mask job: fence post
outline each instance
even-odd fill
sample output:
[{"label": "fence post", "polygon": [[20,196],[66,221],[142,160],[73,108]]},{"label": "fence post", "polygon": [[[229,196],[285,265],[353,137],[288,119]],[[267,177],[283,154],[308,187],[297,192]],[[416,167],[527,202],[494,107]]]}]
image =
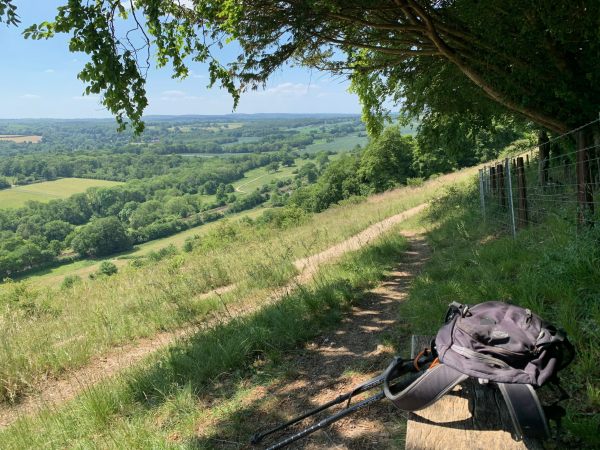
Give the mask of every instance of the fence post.
[{"label": "fence post", "polygon": [[479,172],[479,178],[480,198],[482,215],[485,222],[486,217],[485,210],[485,196],[484,189],[485,191],[484,182],[484,169],[480,169]]},{"label": "fence post", "polygon": [[506,207],[506,197],[505,182],[503,166],[502,164],[497,164],[496,170],[498,181],[497,186],[498,184],[498,193],[501,207]]},{"label": "fence post", "polygon": [[526,226],[528,222],[528,211],[526,191],[526,182],[525,175],[523,158],[519,157],[517,160],[517,176],[518,198],[518,224],[520,228]]},{"label": "fence post", "polygon": [[539,180],[541,185],[544,186],[548,183],[548,179],[549,157],[550,149],[549,140],[546,132],[542,130],[538,135],[539,159]]},{"label": "fence post", "polygon": [[512,189],[511,164],[510,160],[506,157],[505,163],[507,183],[509,206],[509,210],[510,214],[513,237],[516,238],[516,231],[514,210],[513,195]]},{"label": "fence post", "polygon": [[590,134],[591,129],[584,129],[577,131],[575,136],[577,145],[577,165],[576,163],[577,179],[578,222],[581,226],[585,224],[592,225],[592,217],[594,210],[593,199],[593,195],[589,177],[589,148],[592,140]]},{"label": "fence post", "polygon": [[530,166],[530,161],[529,154],[527,154],[526,157],[526,165],[528,169]]},{"label": "fence post", "polygon": [[491,166],[489,170],[490,170],[491,186],[491,191],[493,197],[496,193],[497,185],[496,175],[496,171],[495,167]]}]

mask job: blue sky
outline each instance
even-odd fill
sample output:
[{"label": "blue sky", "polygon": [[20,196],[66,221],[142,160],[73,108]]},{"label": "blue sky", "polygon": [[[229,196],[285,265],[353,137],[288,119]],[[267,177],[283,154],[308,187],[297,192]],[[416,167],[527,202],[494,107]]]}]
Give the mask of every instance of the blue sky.
[{"label": "blue sky", "polygon": [[[86,60],[85,55],[68,52],[68,35],[59,35],[48,41],[25,40],[20,34],[27,25],[54,18],[56,7],[64,4],[67,0],[15,0],[22,23],[17,29],[0,24],[0,46],[3,63],[0,72],[0,118],[29,118],[33,117],[56,118],[110,117],[99,103],[97,97],[83,97],[84,84],[75,77]],[[244,94],[236,112],[245,113],[359,113],[360,108],[357,96],[347,93],[348,81],[333,78],[327,74],[302,68],[287,67],[272,76],[265,90]],[[191,63],[191,77],[181,81],[171,79],[169,69],[151,69],[148,75],[147,86],[149,104],[145,114],[226,114],[232,112],[232,100],[226,92],[217,88],[207,89],[207,71],[204,65]],[[223,51],[223,58],[231,57],[231,49]]]}]

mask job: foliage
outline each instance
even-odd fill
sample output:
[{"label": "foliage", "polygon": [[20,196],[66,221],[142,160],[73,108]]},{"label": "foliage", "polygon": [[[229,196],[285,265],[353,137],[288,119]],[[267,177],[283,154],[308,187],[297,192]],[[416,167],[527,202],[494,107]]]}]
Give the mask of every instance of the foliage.
[{"label": "foliage", "polygon": [[[24,31],[25,36],[35,39],[50,39],[58,33],[71,34],[68,48],[91,56],[79,74],[88,94],[102,94],[102,102],[123,128],[127,117],[137,132],[143,130],[142,113],[147,104],[145,77],[151,53],[156,52],[159,67],[170,65],[176,78],[189,76],[186,57],[208,65],[210,85],[219,84],[230,92],[236,105],[242,92],[262,86],[271,74],[287,63],[295,62],[349,76],[360,99],[371,131],[381,131],[381,119],[386,116],[385,101],[405,99],[405,109],[413,111],[470,110],[477,116],[495,108],[496,113],[515,113],[555,132],[563,132],[596,116],[596,101],[599,97],[597,19],[600,7],[597,1],[587,0],[575,3],[565,0],[553,3],[553,7],[531,0],[518,0],[486,2],[463,0],[442,3],[425,0],[352,0],[318,0],[307,2],[265,0],[216,2],[205,0],[184,3],[155,0],[139,0],[128,10],[120,0],[100,0],[93,3],[73,0],[59,8],[54,21],[32,25]],[[232,41],[237,41],[240,54],[229,63],[216,59],[211,50]],[[14,22],[14,0],[1,0],[0,15],[9,11],[4,21]],[[121,29],[128,39],[119,39]]]},{"label": "foliage", "polygon": [[100,265],[98,271],[98,275],[102,275],[109,276],[116,274],[118,272],[118,268],[117,267],[113,262],[109,261],[103,261]]},{"label": "foliage", "polygon": [[71,239],[71,244],[74,250],[80,254],[95,257],[102,256],[130,249],[133,246],[131,240],[121,222],[115,216],[111,216],[104,218],[99,218],[82,227],[74,232],[74,236]]},{"label": "foliage", "polygon": [[518,121],[504,115],[497,117],[493,115],[485,116],[481,115],[477,116],[466,113],[429,113],[421,118],[416,139],[418,144],[415,148],[413,168],[421,176],[427,176],[432,173],[443,173],[459,168],[466,167],[495,158],[501,150],[522,136],[529,129],[522,121]]},{"label": "foliage", "polygon": [[415,143],[412,136],[402,136],[399,126],[385,128],[381,135],[366,147],[361,156],[360,165],[358,176],[372,187],[375,192],[381,192],[390,188],[400,183],[405,183],[406,179],[414,175],[412,168],[413,155],[415,151]]},{"label": "foliage", "polygon": [[67,274],[61,283],[61,289],[67,289],[71,288],[77,284],[81,282],[81,278],[77,275],[68,275]]},{"label": "foliage", "polygon": [[0,177],[0,190],[9,188],[12,186],[10,182],[6,178],[2,177]]},{"label": "foliage", "polygon": [[516,238],[499,236],[493,225],[486,224],[481,220],[477,187],[470,184],[464,188],[448,190],[433,203],[426,222],[432,224],[429,240],[432,250],[432,257],[416,280],[407,302],[403,303],[401,314],[410,333],[431,334],[437,330],[448,304],[456,300],[471,304],[493,299],[501,299],[531,309],[548,321],[566,330],[578,353],[573,363],[561,373],[561,380],[573,398],[566,403],[567,416],[563,423],[569,431],[558,444],[558,448],[597,448],[599,443],[597,431],[599,422],[596,412],[598,405],[597,394],[600,369],[597,363],[600,353],[596,344],[600,338],[600,312],[597,288],[600,284],[600,253],[598,249],[598,230],[582,233],[561,219],[551,219],[521,231]]}]

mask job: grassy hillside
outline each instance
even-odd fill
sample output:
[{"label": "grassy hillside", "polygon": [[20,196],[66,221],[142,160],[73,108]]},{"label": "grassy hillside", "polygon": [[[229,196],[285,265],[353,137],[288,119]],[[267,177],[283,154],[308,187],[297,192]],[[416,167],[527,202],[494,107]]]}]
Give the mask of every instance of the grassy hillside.
[{"label": "grassy hillside", "polygon": [[[179,250],[188,238],[201,237],[221,226],[220,222],[216,221],[201,225],[164,238],[153,240],[136,246],[130,251],[104,258],[84,259],[37,271],[17,280],[22,281],[27,280],[27,283],[39,286],[58,286],[66,276],[74,276],[85,277],[97,271],[102,262],[109,261],[120,267],[126,266],[133,259],[146,256],[153,252],[157,252],[169,246],[174,246]],[[244,217],[255,218],[263,213],[267,209],[260,207],[251,210],[227,216],[227,220],[236,221]],[[0,294],[4,287],[0,284]]]},{"label": "grassy hillside", "polygon": [[[441,318],[449,301],[477,302],[502,298],[528,307],[559,326],[566,328],[580,355],[561,377],[573,397],[567,404],[566,432],[559,444],[570,448],[598,448],[598,410],[600,406],[600,374],[597,363],[600,315],[598,296],[600,289],[600,262],[597,246],[598,232],[580,233],[554,220],[520,233],[515,241],[480,221],[476,192],[470,180],[471,170],[434,180],[419,188],[404,188],[358,202],[349,202],[310,217],[297,217],[282,229],[247,222],[217,224],[204,235],[191,253],[181,253],[141,267],[127,267],[111,278],[85,281],[63,291],[51,291],[17,283],[2,297],[0,373],[5,401],[27,393],[41,377],[55,376],[79,366],[116,345],[211,317],[222,318],[191,337],[155,354],[115,378],[95,386],[62,407],[50,407],[37,417],[25,418],[0,432],[0,448],[74,447],[133,448],[218,448],[245,438],[244,411],[253,401],[274,412],[278,406],[254,397],[258,388],[278,383],[286,377],[285,357],[292,357],[300,345],[341,320],[341,314],[381,278],[390,267],[399,261],[406,242],[394,231],[336,262],[320,268],[314,281],[274,301],[268,297],[297,273],[292,261],[314,254],[386,217],[439,195],[427,214],[404,223],[403,228],[424,228],[433,252],[401,310],[400,325],[391,337],[397,346],[412,333],[433,333],[440,325]],[[209,290],[235,282],[235,289],[221,295],[201,295]],[[448,184],[466,180],[465,186],[444,191]],[[213,438],[200,440],[198,425],[203,425],[202,435]],[[252,311],[236,318],[237,311]]]},{"label": "grassy hillside", "polygon": [[128,266],[109,279],[85,280],[69,288],[50,291],[31,282],[11,283],[0,293],[0,301],[4,306],[0,320],[5,324],[0,331],[3,346],[0,351],[1,396],[6,399],[19,397],[37,379],[83,365],[93,356],[121,343],[200,320],[210,312],[222,309],[221,299],[215,297],[199,300],[199,296],[221,286],[235,283],[240,290],[227,301],[241,303],[257,294],[253,291],[283,285],[295,274],[293,261],[316,253],[362,230],[372,224],[430,199],[444,182],[452,176],[430,182],[419,188],[405,188],[374,197],[364,202],[352,202],[310,217],[302,215],[288,220],[288,228],[279,229],[242,222],[237,225],[228,222],[220,224],[203,237],[192,253],[179,254],[158,262],[149,262],[141,267]]},{"label": "grassy hillside", "polygon": [[57,179],[59,180],[30,184],[31,185],[18,186],[4,190],[0,190],[0,208],[13,208],[22,206],[28,201],[32,201],[47,202],[56,199],[63,199],[77,193],[81,193],[92,187],[109,187],[121,184],[120,182],[92,179],[72,178]]}]

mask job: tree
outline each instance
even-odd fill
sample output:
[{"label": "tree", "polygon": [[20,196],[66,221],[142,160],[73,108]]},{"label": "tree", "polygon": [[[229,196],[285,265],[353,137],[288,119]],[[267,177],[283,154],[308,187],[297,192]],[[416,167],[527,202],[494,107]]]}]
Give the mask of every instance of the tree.
[{"label": "tree", "polygon": [[269,163],[266,168],[269,173],[274,173],[278,171],[280,166],[280,164],[278,161],[274,161],[270,163]]},{"label": "tree", "polygon": [[[71,0],[60,9],[54,21],[31,26],[25,30],[25,36],[36,39],[51,38],[57,33],[72,33],[68,48],[91,55],[78,77],[87,84],[86,94],[102,94],[102,102],[122,125],[127,117],[138,132],[144,128],[140,118],[146,105],[145,72],[150,63],[150,47],[155,46],[159,66],[173,65],[175,77],[183,78],[189,74],[185,58],[208,63],[211,85],[219,83],[232,94],[235,106],[242,92],[263,85],[270,75],[286,63],[295,62],[348,76],[361,100],[370,131],[379,132],[386,113],[385,100],[390,98],[397,102],[405,98],[408,110],[433,111],[441,104],[456,108],[466,105],[474,112],[491,108],[520,115],[550,130],[561,132],[595,117],[600,93],[600,41],[597,37],[600,3],[595,0],[541,2],[533,0],[457,0],[444,2],[429,0],[236,0],[183,2],[155,0],[135,0],[129,10],[121,0]],[[232,39],[237,41],[241,50],[235,61],[224,66],[210,51]],[[0,0],[0,20],[15,25],[18,20],[14,7],[18,0]],[[134,22],[133,29],[122,39],[116,31]]]},{"label": "tree", "polygon": [[371,186],[377,192],[381,192],[394,186],[399,183],[404,183],[408,177],[415,176],[412,167],[411,169],[415,144],[412,136],[401,136],[400,127],[387,127],[380,136],[369,144],[361,156],[358,174],[363,181]]},{"label": "tree", "polygon": [[59,220],[54,220],[47,223],[43,225],[43,233],[48,241],[62,241],[74,230],[74,226],[66,222]]},{"label": "tree", "polygon": [[73,249],[80,254],[90,256],[102,256],[130,249],[132,245],[131,241],[120,221],[115,217],[110,217],[97,219],[77,230],[71,242]]},{"label": "tree", "polygon": [[11,187],[11,183],[5,178],[4,177],[0,177],[0,190],[9,188]]}]

